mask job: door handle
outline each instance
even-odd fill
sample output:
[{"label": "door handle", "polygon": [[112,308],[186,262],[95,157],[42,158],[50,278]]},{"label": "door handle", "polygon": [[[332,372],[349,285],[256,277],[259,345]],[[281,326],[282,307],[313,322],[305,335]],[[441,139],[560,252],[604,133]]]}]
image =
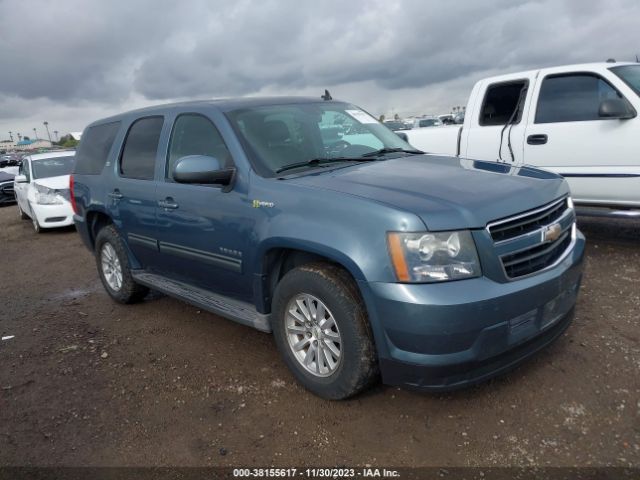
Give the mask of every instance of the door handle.
[{"label": "door handle", "polygon": [[532,145],[541,145],[546,144],[548,140],[548,136],[545,134],[532,134],[534,135],[529,135],[527,138],[527,144]]},{"label": "door handle", "polygon": [[120,193],[121,192],[117,189],[107,195],[114,200],[119,200],[123,198],[124,196]]},{"label": "door handle", "polygon": [[170,197],[163,200],[157,202],[159,206],[165,209],[176,209],[180,206],[171,199]]}]

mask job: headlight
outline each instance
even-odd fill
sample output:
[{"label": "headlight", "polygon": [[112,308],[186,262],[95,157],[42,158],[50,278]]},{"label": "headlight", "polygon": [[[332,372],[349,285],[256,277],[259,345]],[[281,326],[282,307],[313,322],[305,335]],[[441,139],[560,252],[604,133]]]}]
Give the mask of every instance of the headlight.
[{"label": "headlight", "polygon": [[388,232],[388,247],[397,278],[400,282],[418,283],[448,281],[476,277],[480,276],[481,271],[475,244],[469,231],[452,231],[448,232],[430,232],[410,233]]},{"label": "headlight", "polygon": [[63,198],[52,189],[36,184],[34,184],[36,192],[36,203],[42,205],[56,205],[63,204]]}]

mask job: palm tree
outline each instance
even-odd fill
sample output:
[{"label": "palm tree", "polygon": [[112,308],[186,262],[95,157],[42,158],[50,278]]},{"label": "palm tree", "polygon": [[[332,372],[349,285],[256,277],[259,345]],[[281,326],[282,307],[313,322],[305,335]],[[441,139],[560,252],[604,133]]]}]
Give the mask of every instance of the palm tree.
[{"label": "palm tree", "polygon": [[54,129],[55,141],[58,142],[58,132],[59,131],[55,130]]},{"label": "palm tree", "polygon": [[46,129],[49,141],[49,142],[53,142],[51,140],[51,136],[48,127],[48,123],[49,122],[45,121],[43,123]]}]

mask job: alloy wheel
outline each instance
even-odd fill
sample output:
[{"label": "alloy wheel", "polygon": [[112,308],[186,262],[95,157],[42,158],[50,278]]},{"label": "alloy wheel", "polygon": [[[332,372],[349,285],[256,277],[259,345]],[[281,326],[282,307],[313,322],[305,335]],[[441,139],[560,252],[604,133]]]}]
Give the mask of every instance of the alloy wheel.
[{"label": "alloy wheel", "polygon": [[294,357],[309,373],[319,377],[327,377],[333,374],[340,365],[342,357],[342,345],[340,332],[337,324],[331,312],[321,300],[309,294],[301,293],[292,298],[287,305],[285,321],[287,340]]}]

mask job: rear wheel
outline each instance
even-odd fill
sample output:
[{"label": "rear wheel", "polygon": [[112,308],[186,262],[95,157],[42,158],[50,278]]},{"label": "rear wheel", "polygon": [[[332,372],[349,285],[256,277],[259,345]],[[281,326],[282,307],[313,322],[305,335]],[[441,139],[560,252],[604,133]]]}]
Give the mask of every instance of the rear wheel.
[{"label": "rear wheel", "polygon": [[358,290],[350,276],[341,268],[328,264],[316,263],[302,266],[288,272],[279,283],[275,292],[272,313],[272,326],[276,343],[286,363],[296,378],[305,388],[326,399],[344,399],[363,391],[376,379],[378,370],[374,344],[363,303]]},{"label": "rear wheel", "polygon": [[129,259],[122,240],[114,227],[110,225],[100,229],[95,242],[95,257],[100,278],[108,294],[117,302],[127,304],[141,301],[150,290],[146,287],[138,284],[134,281],[130,270]]}]

